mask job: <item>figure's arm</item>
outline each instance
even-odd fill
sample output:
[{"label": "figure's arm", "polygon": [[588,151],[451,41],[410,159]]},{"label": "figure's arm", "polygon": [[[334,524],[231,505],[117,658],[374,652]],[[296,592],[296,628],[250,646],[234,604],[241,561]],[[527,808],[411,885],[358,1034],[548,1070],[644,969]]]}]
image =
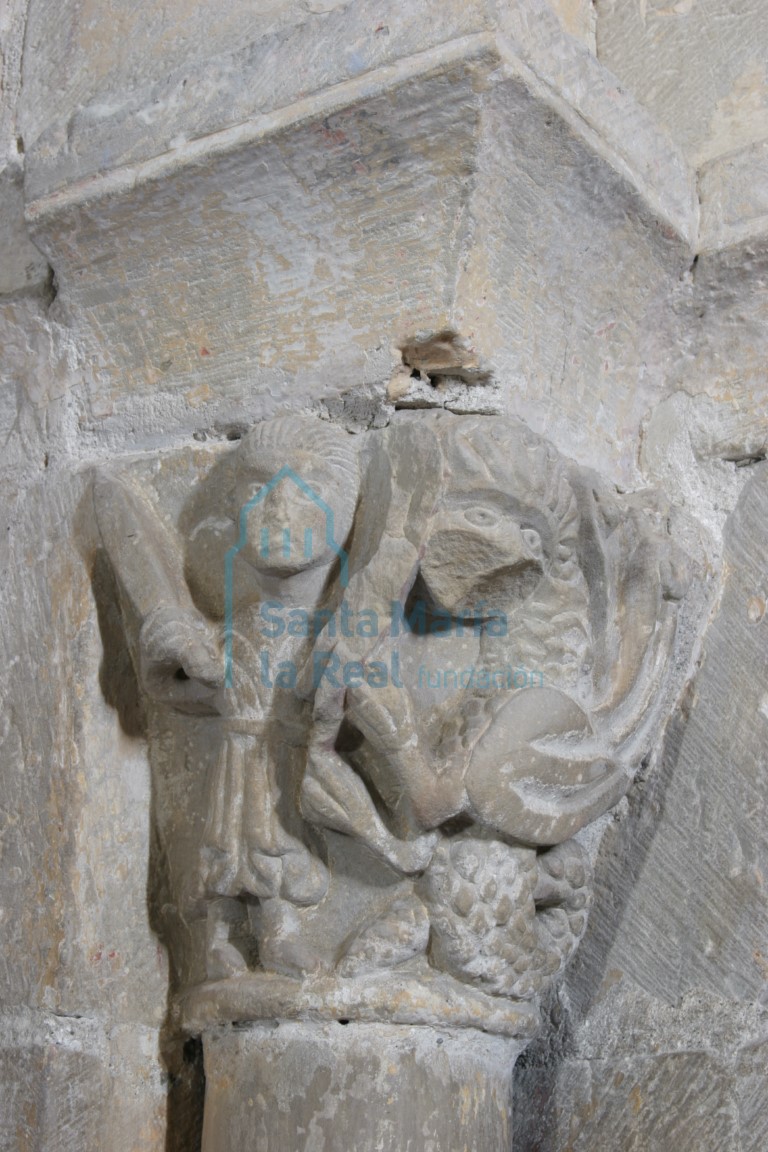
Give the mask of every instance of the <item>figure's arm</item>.
[{"label": "figure's arm", "polygon": [[436,834],[428,834],[409,839],[399,839],[391,833],[382,820],[370,795],[363,782],[349,765],[332,749],[315,749],[310,751],[307,769],[302,785],[300,806],[303,815],[309,822],[353,838],[362,843],[374,854],[400,872],[407,875],[422,871],[429,863],[437,841]]},{"label": "figure's arm", "polygon": [[[421,871],[429,863],[436,840],[434,835],[424,835],[402,840],[390,832],[382,819],[364,782],[336,749],[336,743],[342,722],[346,716],[356,725],[362,723],[360,709],[364,694],[359,691],[336,687],[326,676],[316,687],[312,734],[309,745],[306,771],[301,790],[301,811],[310,823],[350,836],[363,843],[376,855],[405,875]],[[339,643],[334,652],[340,667],[344,667],[349,652]]]},{"label": "figure's arm", "polygon": [[100,471],[94,480],[93,493],[95,516],[102,542],[117,577],[127,612],[137,630],[137,672],[145,689],[151,697],[183,711],[206,711],[211,698],[223,681],[221,661],[208,623],[193,603],[183,575],[183,567],[174,541],[137,485],[127,478]]},{"label": "figure's arm", "polygon": [[407,825],[422,831],[435,829],[461,812],[466,804],[464,777],[468,754],[461,737],[461,722],[456,737],[433,750],[416,726],[410,694],[406,689],[391,684],[377,689],[365,683],[347,692],[347,718],[365,738],[371,754],[366,760],[368,772],[374,786],[391,812],[398,812]]}]

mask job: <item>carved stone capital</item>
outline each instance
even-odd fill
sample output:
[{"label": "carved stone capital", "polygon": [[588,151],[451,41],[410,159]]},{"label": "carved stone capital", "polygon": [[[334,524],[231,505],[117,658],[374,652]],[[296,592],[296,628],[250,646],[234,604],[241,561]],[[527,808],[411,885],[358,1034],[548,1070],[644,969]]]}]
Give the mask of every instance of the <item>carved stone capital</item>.
[{"label": "carved stone capital", "polygon": [[675,689],[670,673],[678,609],[689,579],[686,559],[669,534],[667,508],[657,493],[622,496],[603,480],[568,461],[544,439],[512,419],[415,410],[396,414],[386,429],[356,437],[311,416],[286,416],[260,424],[210,465],[168,523],[138,474],[101,474],[95,488],[96,519],[120,589],[128,642],[156,732],[172,728],[176,742],[154,741],[157,770],[173,773],[173,747],[194,747],[205,778],[198,794],[196,850],[186,854],[187,919],[196,924],[205,965],[179,964],[177,1018],[191,1031],[275,1018],[469,1028],[526,1041],[537,1029],[539,997],[565,966],[584,933],[591,899],[591,863],[580,833],[622,798],[670,709]]}]

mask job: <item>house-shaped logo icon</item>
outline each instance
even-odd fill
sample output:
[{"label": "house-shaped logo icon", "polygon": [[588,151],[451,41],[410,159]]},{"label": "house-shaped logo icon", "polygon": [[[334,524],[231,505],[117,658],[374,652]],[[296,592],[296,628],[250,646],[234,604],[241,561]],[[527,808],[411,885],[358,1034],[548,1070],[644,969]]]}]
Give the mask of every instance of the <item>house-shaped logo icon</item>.
[{"label": "house-shaped logo icon", "polygon": [[[339,560],[339,582],[342,589],[346,589],[348,582],[348,552],[335,540],[334,512],[327,502],[288,465],[284,466],[240,508],[238,520],[239,528],[237,542],[225,553],[225,687],[233,687],[233,600],[234,566],[237,555],[246,544],[248,514],[257,506],[281,483],[293,483],[300,492],[323,512],[325,526],[322,550],[334,553]],[[283,525],[278,531],[280,552],[284,558],[290,557],[292,545],[291,525]],[[259,551],[262,558],[266,560],[270,553],[271,542],[269,528],[262,527]],[[312,559],[315,542],[312,538],[312,528],[305,530],[302,546],[304,559]]]}]

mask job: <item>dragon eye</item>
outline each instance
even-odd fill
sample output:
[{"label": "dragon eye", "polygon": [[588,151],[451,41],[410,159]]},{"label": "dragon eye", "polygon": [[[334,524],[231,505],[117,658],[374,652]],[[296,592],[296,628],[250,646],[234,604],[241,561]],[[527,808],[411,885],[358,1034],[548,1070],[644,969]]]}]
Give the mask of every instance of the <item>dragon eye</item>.
[{"label": "dragon eye", "polygon": [[467,521],[474,526],[485,528],[494,528],[499,522],[499,514],[490,508],[477,506],[469,508],[464,511],[464,516]]}]

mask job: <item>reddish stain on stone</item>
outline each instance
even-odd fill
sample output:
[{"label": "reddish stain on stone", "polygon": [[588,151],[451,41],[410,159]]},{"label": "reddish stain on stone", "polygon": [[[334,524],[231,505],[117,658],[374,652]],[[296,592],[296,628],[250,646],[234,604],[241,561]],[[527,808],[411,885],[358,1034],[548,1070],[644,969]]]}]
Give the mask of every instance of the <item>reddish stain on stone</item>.
[{"label": "reddish stain on stone", "polygon": [[327,120],[314,129],[319,132],[325,147],[338,147],[346,145],[349,141],[348,137],[342,129],[337,127],[332,127],[331,123]]},{"label": "reddish stain on stone", "polygon": [[202,347],[200,351],[200,355],[203,356],[209,356],[210,354],[209,350],[207,348],[203,347]]}]

